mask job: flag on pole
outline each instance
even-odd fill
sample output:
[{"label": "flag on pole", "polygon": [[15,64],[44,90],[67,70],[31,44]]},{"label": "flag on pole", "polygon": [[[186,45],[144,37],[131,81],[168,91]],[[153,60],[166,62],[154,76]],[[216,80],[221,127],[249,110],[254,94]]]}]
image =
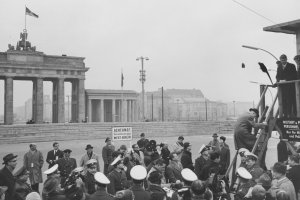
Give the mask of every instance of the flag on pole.
[{"label": "flag on pole", "polygon": [[38,18],[39,16],[26,7],[25,15],[34,16],[32,17]]},{"label": "flag on pole", "polygon": [[124,81],[123,71],[121,74],[121,87],[123,87]]}]

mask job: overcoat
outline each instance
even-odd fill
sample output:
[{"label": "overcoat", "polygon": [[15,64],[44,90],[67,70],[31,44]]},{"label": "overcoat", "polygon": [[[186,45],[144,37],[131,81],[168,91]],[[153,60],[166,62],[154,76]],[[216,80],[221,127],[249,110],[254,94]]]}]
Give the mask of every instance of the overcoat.
[{"label": "overcoat", "polygon": [[41,152],[37,150],[33,151],[29,150],[24,156],[24,165],[25,167],[30,173],[29,177],[31,185],[38,183],[42,183],[43,181],[42,176],[42,172],[41,170],[43,166],[44,160],[43,161],[43,156]]}]

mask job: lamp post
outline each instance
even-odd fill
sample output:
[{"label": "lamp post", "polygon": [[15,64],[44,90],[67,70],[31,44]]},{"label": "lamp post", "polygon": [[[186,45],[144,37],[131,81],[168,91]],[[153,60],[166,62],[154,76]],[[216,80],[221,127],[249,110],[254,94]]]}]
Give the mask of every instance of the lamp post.
[{"label": "lamp post", "polygon": [[234,114],[234,118],[235,116],[235,101],[233,101]]},{"label": "lamp post", "polygon": [[144,60],[150,60],[148,59],[150,58],[141,56],[135,59],[138,61],[141,60],[141,68],[140,73],[140,77],[139,81],[140,80],[142,84],[142,121],[145,121],[145,108],[144,103],[145,105],[144,97],[145,93],[144,88],[144,83],[146,79],[145,78],[144,62]]},{"label": "lamp post", "polygon": [[277,60],[278,61],[279,61],[276,56],[275,56],[270,52],[264,49],[256,47],[254,47],[246,45],[242,45],[242,47],[254,50],[259,50],[263,51],[267,53]]}]

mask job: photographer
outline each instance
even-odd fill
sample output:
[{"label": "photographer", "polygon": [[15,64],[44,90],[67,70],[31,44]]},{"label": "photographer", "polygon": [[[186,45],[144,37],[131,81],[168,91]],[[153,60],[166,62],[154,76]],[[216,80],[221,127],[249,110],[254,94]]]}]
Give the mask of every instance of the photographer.
[{"label": "photographer", "polygon": [[84,177],[85,190],[88,194],[92,194],[96,191],[96,187],[95,182],[94,175],[97,171],[97,165],[96,167],[97,161],[94,159],[92,159],[87,162],[87,171]]},{"label": "photographer", "polygon": [[237,179],[234,185],[235,194],[234,197],[235,200],[240,200],[244,199],[244,198],[248,192],[251,186],[252,186],[250,181],[252,178],[252,176],[245,168],[241,167],[239,168],[238,168],[236,172],[237,172]]}]

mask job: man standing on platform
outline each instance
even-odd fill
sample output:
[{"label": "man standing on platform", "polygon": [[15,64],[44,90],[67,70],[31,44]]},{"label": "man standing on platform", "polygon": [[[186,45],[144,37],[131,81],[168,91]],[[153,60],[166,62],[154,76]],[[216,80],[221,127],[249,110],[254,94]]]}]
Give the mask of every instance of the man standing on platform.
[{"label": "man standing on platform", "polygon": [[[296,101],[295,88],[295,84],[293,83],[287,83],[289,84],[284,84],[280,85],[282,93],[282,98],[283,116],[286,117],[296,117]],[[277,66],[277,71],[276,78],[277,82],[291,81],[297,79],[297,73],[295,65],[287,62],[287,56],[283,53],[280,57],[280,61],[281,62],[277,61],[278,68]]]},{"label": "man standing on platform", "polygon": [[30,178],[31,187],[34,191],[39,192],[39,183],[42,183],[43,181],[42,176],[42,172],[41,170],[43,166],[44,160],[43,161],[43,156],[41,152],[37,150],[37,145],[33,143],[29,145],[30,149],[24,156],[24,164],[25,168],[30,172],[29,180]]},{"label": "man standing on platform", "polygon": [[17,156],[11,153],[3,157],[3,164],[5,165],[0,171],[0,186],[6,186],[7,188],[7,190],[5,194],[5,200],[12,200],[14,199],[15,191],[15,179],[12,173],[14,172],[12,171],[16,168],[17,162]]},{"label": "man standing on platform", "polygon": [[103,147],[102,152],[102,156],[104,163],[104,174],[107,175],[108,173],[108,168],[110,164],[113,160],[112,154],[115,150],[114,144],[113,146],[112,143],[111,138],[107,137],[105,141],[106,145]]},{"label": "man standing on platform", "polygon": [[259,116],[259,112],[258,110],[254,108],[250,108],[248,112],[239,117],[236,122],[234,128],[234,135],[235,149],[237,150],[243,148],[245,148],[251,151],[256,141],[256,136],[251,133],[252,132],[252,128],[263,128],[267,126],[267,124],[265,123],[256,123],[255,121]]},{"label": "man standing on platform", "polygon": [[83,155],[80,161],[79,166],[84,167],[86,171],[86,167],[88,160],[93,159],[95,159],[97,162],[97,171],[99,172],[100,170],[99,159],[98,155],[93,152],[93,146],[90,144],[88,144],[85,149],[87,152],[87,153]]},{"label": "man standing on platform", "polygon": [[63,153],[59,148],[59,144],[56,142],[54,142],[53,145],[53,150],[49,151],[47,154],[46,162],[50,165],[49,166],[48,168],[52,168],[50,167],[54,166],[55,162],[56,161],[61,158],[63,158]]}]

